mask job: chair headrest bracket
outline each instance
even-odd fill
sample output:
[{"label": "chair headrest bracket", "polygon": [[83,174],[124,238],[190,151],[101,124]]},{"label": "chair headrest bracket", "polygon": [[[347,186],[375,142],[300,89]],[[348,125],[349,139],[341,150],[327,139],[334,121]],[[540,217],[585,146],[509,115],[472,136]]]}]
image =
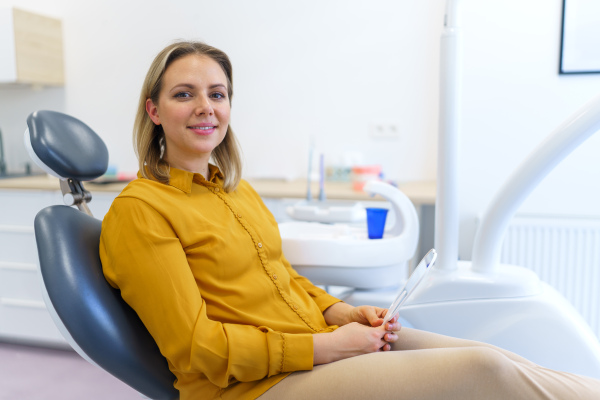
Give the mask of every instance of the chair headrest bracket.
[{"label": "chair headrest bracket", "polygon": [[77,206],[77,208],[88,215],[93,216],[87,205],[92,199],[91,193],[85,189],[82,182],[75,179],[69,178],[64,180],[60,179],[60,186],[62,193],[64,203],[69,206]]}]

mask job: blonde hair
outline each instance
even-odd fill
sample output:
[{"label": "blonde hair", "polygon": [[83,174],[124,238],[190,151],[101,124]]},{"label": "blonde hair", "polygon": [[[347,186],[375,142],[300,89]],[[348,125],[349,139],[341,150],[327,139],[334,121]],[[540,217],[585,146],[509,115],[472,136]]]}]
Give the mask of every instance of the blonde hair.
[{"label": "blonde hair", "polygon": [[[151,99],[154,104],[158,105],[159,95],[161,90],[164,73],[172,62],[187,55],[194,54],[208,56],[220,65],[227,78],[227,88],[230,105],[233,94],[232,75],[232,65],[227,55],[220,50],[201,42],[182,41],[174,43],[166,47],[156,56],[149,69],[143,84],[134,125],[133,136],[134,147],[139,163],[139,168],[143,177],[165,183],[169,183],[169,164],[163,157],[166,147],[165,136],[161,125],[155,125],[146,112],[146,105],[147,99]],[[242,163],[239,145],[232,129],[229,125],[225,137],[213,151],[211,155],[212,159],[224,175],[224,190],[228,192],[235,190],[241,178]]]}]

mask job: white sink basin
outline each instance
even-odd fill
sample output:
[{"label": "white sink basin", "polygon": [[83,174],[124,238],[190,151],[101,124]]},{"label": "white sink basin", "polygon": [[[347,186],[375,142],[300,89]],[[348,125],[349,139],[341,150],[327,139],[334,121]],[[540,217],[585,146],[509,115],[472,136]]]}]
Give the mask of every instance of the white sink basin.
[{"label": "white sink basin", "polygon": [[365,191],[381,194],[392,204],[392,211],[395,215],[396,224],[387,231],[382,239],[368,239],[366,229],[342,224],[331,225],[312,222],[286,222],[279,225],[282,239],[283,251],[287,259],[298,272],[310,279],[314,284],[348,286],[358,288],[378,288],[396,285],[406,277],[408,261],[412,258],[417,245],[419,228],[416,210],[408,198],[396,188],[381,182],[369,182],[365,187]]}]

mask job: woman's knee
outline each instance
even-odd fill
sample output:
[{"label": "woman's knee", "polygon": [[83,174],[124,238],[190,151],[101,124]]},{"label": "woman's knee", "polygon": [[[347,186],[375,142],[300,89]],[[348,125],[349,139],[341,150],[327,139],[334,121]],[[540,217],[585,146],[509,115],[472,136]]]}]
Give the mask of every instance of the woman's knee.
[{"label": "woman's knee", "polygon": [[476,376],[485,377],[492,377],[496,380],[508,379],[514,370],[514,363],[499,351],[488,347],[479,346],[475,347],[468,347],[461,349],[462,362],[467,369]]}]

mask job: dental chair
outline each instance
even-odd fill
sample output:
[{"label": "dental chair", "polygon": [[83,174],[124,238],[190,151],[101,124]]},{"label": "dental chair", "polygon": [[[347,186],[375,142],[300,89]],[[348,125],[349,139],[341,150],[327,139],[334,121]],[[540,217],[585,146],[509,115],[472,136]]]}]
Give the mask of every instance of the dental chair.
[{"label": "dental chair", "polygon": [[37,213],[34,224],[45,303],[57,327],[73,349],[89,362],[100,367],[139,392],[142,396],[153,399],[179,399],[179,393],[173,386],[175,377],[170,371],[166,360],[161,354],[155,342],[135,312],[122,299],[119,291],[111,287],[104,278],[99,255],[99,241],[102,222],[92,217],[87,204],[91,199],[91,194],[84,189],[82,182],[94,179],[104,174],[108,164],[108,150],[98,135],[81,121],[61,113],[50,111],[37,111],[28,117],[25,144],[33,160],[47,172],[59,178],[66,205],[50,206]]}]

